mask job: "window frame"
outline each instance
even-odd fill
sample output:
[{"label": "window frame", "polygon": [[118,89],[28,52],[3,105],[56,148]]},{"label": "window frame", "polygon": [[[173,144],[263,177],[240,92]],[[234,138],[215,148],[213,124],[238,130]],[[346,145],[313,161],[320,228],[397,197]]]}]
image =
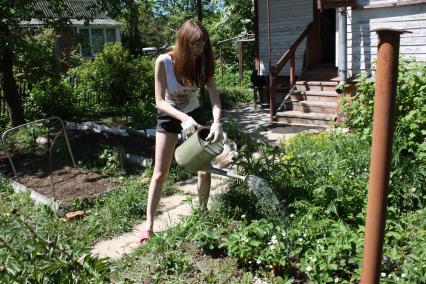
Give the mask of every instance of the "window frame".
[{"label": "window frame", "polygon": [[102,29],[103,33],[103,45],[104,45],[110,41],[107,41],[107,34],[106,30],[113,30],[114,32],[114,42],[122,42],[117,34],[117,27],[101,26],[89,26],[87,27],[76,27],[77,35],[80,35],[80,30],[88,30],[89,36],[89,41],[90,55],[88,56],[84,56],[83,53],[83,48],[81,42],[79,42],[79,52],[82,57],[87,58],[92,58],[96,55],[93,51],[92,29]]}]

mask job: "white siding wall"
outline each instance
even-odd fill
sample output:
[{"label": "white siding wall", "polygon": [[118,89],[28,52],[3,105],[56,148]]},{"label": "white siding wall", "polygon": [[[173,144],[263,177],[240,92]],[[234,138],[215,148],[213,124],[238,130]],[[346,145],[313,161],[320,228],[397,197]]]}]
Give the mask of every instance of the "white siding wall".
[{"label": "white siding wall", "polygon": [[[349,10],[348,25],[348,68],[350,75],[359,73],[364,70],[370,72],[377,57],[378,41],[378,37],[376,32],[368,32],[373,29],[384,28],[401,28],[413,32],[401,35],[400,50],[401,57],[415,57],[417,60],[426,62],[426,3],[423,4],[405,5],[390,7],[381,7]],[[357,4],[369,5],[372,7],[377,4],[389,4],[399,2],[394,0],[379,0],[373,1],[362,0]]]},{"label": "white siding wall", "polygon": [[[272,66],[276,64],[279,59],[304,30],[309,23],[313,20],[313,5],[312,0],[301,0],[297,1],[287,0],[270,0],[271,35],[272,57]],[[259,46],[261,73],[262,75],[269,74],[268,43],[267,22],[267,6],[265,0],[258,0],[259,12],[258,16],[259,22]],[[306,39],[299,46],[296,53],[296,75],[300,74],[303,63],[303,57],[306,47]],[[289,75],[289,62],[281,72],[280,75]]]}]

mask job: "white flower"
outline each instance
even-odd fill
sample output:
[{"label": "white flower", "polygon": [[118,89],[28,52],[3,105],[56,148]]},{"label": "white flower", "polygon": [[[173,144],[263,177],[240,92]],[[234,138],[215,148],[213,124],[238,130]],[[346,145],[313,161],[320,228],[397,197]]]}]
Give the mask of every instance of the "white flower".
[{"label": "white flower", "polygon": [[404,274],[401,274],[402,279],[403,278],[407,275],[403,273]]},{"label": "white flower", "polygon": [[301,242],[304,240],[301,238],[299,238],[298,241]]},{"label": "white flower", "polygon": [[246,215],[241,215],[241,219],[245,219]]},{"label": "white flower", "polygon": [[304,232],[303,237],[306,238],[307,236],[306,232],[305,234]]},{"label": "white flower", "polygon": [[338,283],[339,279],[340,280],[337,276],[334,280],[335,283]]},{"label": "white flower", "polygon": [[245,236],[244,236],[241,238],[242,242],[246,243],[250,240]]},{"label": "white flower", "polygon": [[293,218],[294,216],[294,214],[290,214],[290,218]]},{"label": "white flower", "polygon": [[282,235],[285,239],[286,235],[286,232],[284,231],[283,230]]},{"label": "white flower", "polygon": [[259,266],[261,264],[261,260],[257,260],[256,262]]},{"label": "white flower", "polygon": [[278,243],[278,241],[276,237],[276,235],[273,235],[271,239],[271,242],[270,243],[274,245]]},{"label": "white flower", "polygon": [[275,249],[275,245],[270,245],[270,249],[273,250]]},{"label": "white flower", "polygon": [[311,266],[307,266],[306,269],[307,273],[308,272],[312,270],[312,267]]},{"label": "white flower", "polygon": [[381,277],[386,277],[386,273],[382,272],[381,275]]}]

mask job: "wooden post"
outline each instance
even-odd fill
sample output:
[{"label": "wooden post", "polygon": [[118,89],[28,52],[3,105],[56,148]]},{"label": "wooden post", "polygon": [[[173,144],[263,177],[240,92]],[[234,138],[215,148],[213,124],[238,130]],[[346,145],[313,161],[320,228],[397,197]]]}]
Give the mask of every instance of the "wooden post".
[{"label": "wooden post", "polygon": [[202,17],[203,19],[202,12],[202,0],[197,0],[197,17],[198,21],[202,22]]},{"label": "wooden post", "polygon": [[223,58],[222,49],[222,45],[220,45],[220,57],[221,77],[223,81],[224,73]]},{"label": "wooden post", "polygon": [[295,50],[290,51],[292,52],[290,58],[290,89],[295,83]]},{"label": "wooden post", "polygon": [[239,69],[240,83],[243,79],[243,43],[242,41],[238,41],[239,47]]}]

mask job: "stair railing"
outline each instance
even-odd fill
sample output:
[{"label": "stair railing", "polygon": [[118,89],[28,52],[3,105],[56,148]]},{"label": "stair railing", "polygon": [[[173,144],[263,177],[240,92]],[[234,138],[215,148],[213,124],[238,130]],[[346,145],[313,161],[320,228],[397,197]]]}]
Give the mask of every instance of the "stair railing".
[{"label": "stair railing", "polygon": [[279,74],[287,63],[290,61],[290,90],[295,84],[296,79],[295,74],[295,55],[296,51],[300,44],[308,35],[313,29],[313,22],[310,22],[305,29],[299,36],[292,44],[289,48],[281,57],[278,61],[273,67],[269,75],[269,85],[270,103],[270,107],[271,119],[272,121],[276,114],[276,106],[275,95],[277,78]]}]

